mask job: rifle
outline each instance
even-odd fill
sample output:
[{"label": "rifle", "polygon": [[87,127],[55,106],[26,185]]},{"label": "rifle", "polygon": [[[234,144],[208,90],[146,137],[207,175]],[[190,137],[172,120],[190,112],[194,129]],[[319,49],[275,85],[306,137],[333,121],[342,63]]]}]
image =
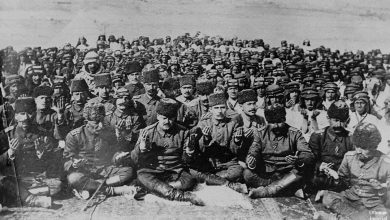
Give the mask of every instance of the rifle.
[{"label": "rifle", "polygon": [[[0,90],[0,102],[3,106],[2,116],[4,131],[6,134],[8,138],[8,145],[10,142],[11,138],[9,132],[6,131],[9,125],[8,126],[7,113],[6,115],[7,107],[6,109],[7,104],[4,100],[3,94]],[[15,161],[13,160],[9,160],[11,161],[11,165],[15,176],[16,181],[17,193],[17,198],[18,206],[23,207],[21,199],[19,184],[17,171],[16,168]]]}]

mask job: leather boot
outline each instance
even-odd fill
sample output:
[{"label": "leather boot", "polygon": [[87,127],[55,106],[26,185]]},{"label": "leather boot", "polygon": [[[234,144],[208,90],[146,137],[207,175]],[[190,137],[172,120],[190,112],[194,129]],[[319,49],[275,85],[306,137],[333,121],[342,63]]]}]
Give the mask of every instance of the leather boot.
[{"label": "leather boot", "polygon": [[274,196],[279,192],[289,186],[293,183],[301,179],[301,176],[299,176],[294,172],[290,172],[290,173],[286,175],[281,179],[276,181],[265,187],[261,186],[249,192],[249,197],[253,199],[258,198],[270,197]]},{"label": "leather boot", "polygon": [[134,186],[130,186],[124,185],[123,186],[113,187],[106,187],[105,191],[107,195],[111,196],[120,195],[135,195],[136,192],[136,188]]},{"label": "leather boot", "polygon": [[31,195],[27,197],[25,201],[26,206],[35,207],[50,208],[52,205],[52,198],[47,196],[43,196]]},{"label": "leather boot", "polygon": [[176,189],[166,183],[162,182],[155,184],[153,191],[162,197],[170,200],[181,201],[188,201],[195,205],[204,205],[204,202],[194,194],[190,192],[184,192],[181,190]]},{"label": "leather boot", "polygon": [[248,193],[248,189],[246,185],[246,184],[231,182],[230,182],[226,185],[230,188],[236,191],[237,192],[241,193],[246,194]]}]

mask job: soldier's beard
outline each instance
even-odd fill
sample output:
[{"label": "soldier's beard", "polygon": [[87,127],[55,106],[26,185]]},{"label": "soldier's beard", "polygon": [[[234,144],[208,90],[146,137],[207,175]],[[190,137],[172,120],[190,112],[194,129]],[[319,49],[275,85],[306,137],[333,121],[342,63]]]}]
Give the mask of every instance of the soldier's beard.
[{"label": "soldier's beard", "polygon": [[341,127],[333,127],[334,132],[338,134],[341,133],[345,132],[346,131],[345,128],[340,126]]}]

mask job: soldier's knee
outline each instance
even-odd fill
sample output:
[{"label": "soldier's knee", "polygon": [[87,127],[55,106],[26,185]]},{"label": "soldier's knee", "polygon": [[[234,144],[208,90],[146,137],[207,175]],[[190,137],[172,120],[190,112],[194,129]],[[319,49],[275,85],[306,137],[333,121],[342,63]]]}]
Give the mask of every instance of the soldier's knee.
[{"label": "soldier's knee", "polygon": [[243,178],[245,182],[250,182],[253,178],[254,174],[255,175],[252,170],[248,169],[244,169],[243,174]]},{"label": "soldier's knee", "polygon": [[74,173],[70,173],[67,177],[68,184],[72,187],[76,187],[84,178],[86,176],[82,173],[78,172],[72,172]]}]

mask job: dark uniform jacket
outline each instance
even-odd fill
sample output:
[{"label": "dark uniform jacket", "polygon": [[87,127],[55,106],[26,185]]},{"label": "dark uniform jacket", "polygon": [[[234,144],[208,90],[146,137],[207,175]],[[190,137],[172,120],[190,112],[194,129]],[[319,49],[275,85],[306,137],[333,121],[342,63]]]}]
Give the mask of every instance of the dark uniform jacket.
[{"label": "dark uniform jacket", "polygon": [[33,119],[33,123],[39,131],[48,134],[48,136],[54,137],[57,140],[63,140],[65,137],[68,131],[68,127],[66,121],[67,120],[58,121],[58,116],[56,111],[52,109],[45,109],[43,110],[38,110],[34,113],[32,117]]},{"label": "dark uniform jacket", "polygon": [[159,128],[158,123],[156,123],[144,128],[147,132],[147,140],[146,144],[150,146],[150,150],[146,152],[141,152],[139,147],[140,139],[138,140],[135,148],[132,152],[131,156],[138,168],[138,173],[144,172],[163,173],[165,172],[180,173],[187,168],[187,164],[191,162],[192,156],[187,154],[186,151],[187,144],[189,137],[189,132],[183,127],[175,123],[172,126],[167,132]]},{"label": "dark uniform jacket", "polygon": [[67,106],[64,112],[64,116],[66,121],[67,121],[69,131],[84,125],[85,118],[83,117],[83,113],[84,107],[78,105],[73,102],[71,104]]},{"label": "dark uniform jacket", "polygon": [[316,163],[315,170],[317,172],[322,162],[330,163],[334,163],[333,169],[338,170],[339,167],[343,159],[345,153],[349,151],[353,150],[353,145],[348,131],[339,135],[335,134],[331,127],[327,127],[324,129],[320,130],[313,133],[310,138],[309,145],[313,152],[315,156]]},{"label": "dark uniform jacket", "polygon": [[152,97],[145,93],[137,96],[134,96],[133,99],[137,104],[140,103],[140,105],[137,105],[137,111],[140,112],[143,116],[147,126],[148,126],[157,122],[157,115],[156,111],[157,105],[160,99],[158,96],[154,97]]},{"label": "dark uniform jacket", "polygon": [[136,84],[128,84],[123,87],[127,89],[128,89],[130,93],[131,97],[137,96],[143,94],[145,94],[145,91],[144,87],[142,83],[138,83]]},{"label": "dark uniform jacket", "polygon": [[101,131],[100,135],[94,135],[86,128],[86,124],[80,127],[73,130],[67,135],[63,155],[66,161],[65,162],[64,167],[66,171],[69,171],[72,165],[74,158],[79,159],[86,159],[88,162],[85,168],[92,170],[98,167],[103,167],[111,164],[114,154],[119,151],[122,150],[120,145],[117,141],[115,135],[105,130]]},{"label": "dark uniform jacket", "polygon": [[305,166],[309,166],[313,164],[314,160],[314,156],[306,141],[299,130],[290,126],[286,123],[286,128],[284,134],[278,137],[271,131],[271,127],[268,125],[262,128],[259,132],[255,132],[254,139],[253,143],[249,150],[248,155],[251,155],[256,158],[258,163],[257,167],[260,172],[265,172],[271,174],[275,172],[287,172],[294,168],[294,165],[289,164],[284,158],[288,155],[295,155],[298,150],[298,161],[303,162]]}]

